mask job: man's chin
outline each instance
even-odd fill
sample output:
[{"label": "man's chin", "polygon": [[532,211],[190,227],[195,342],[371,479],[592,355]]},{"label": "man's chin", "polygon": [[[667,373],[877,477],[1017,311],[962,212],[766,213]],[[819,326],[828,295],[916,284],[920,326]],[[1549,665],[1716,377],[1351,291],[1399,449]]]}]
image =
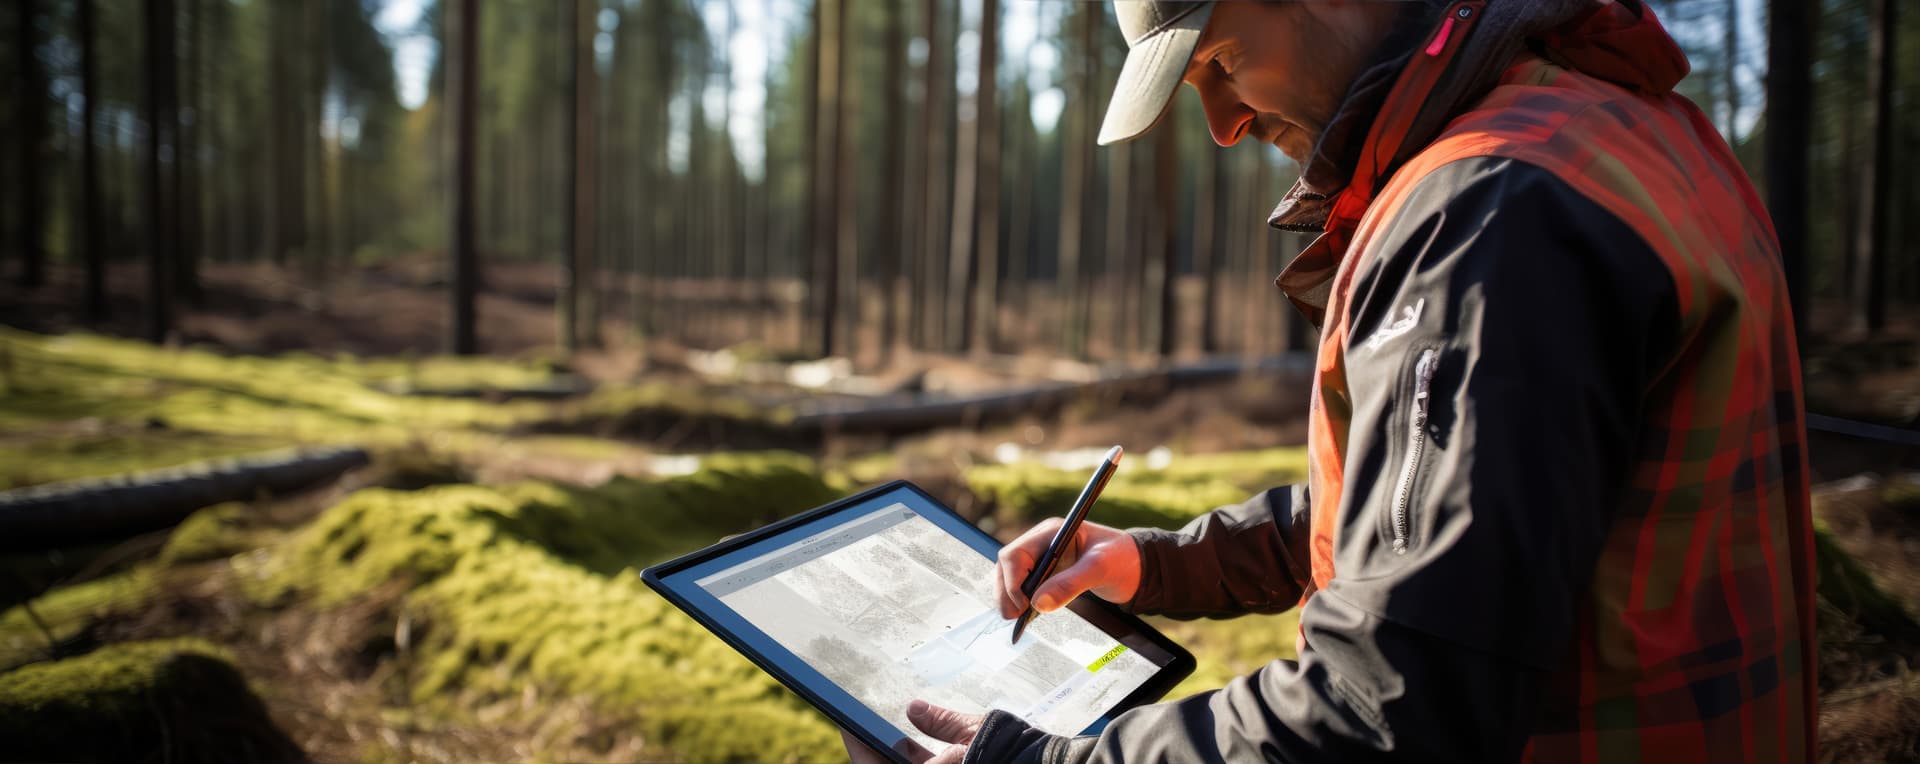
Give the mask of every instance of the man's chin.
[{"label": "man's chin", "polygon": [[1303,132],[1289,125],[1270,141],[1270,144],[1296,163],[1304,166],[1312,148],[1312,141],[1306,139]]}]

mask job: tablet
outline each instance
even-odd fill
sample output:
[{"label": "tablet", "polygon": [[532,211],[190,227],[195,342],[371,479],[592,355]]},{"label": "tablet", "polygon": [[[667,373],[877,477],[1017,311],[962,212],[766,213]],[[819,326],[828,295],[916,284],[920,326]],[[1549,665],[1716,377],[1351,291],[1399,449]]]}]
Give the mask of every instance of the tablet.
[{"label": "tablet", "polygon": [[1012,621],[999,616],[992,585],[999,542],[912,484],[899,480],[642,571],[648,585],[869,746],[905,763],[910,740],[935,753],[948,745],[924,735],[904,717],[913,698],[972,714],[1002,708],[1049,732],[1064,735],[1095,734],[1122,710],[1158,699],[1194,670],[1192,655],[1132,615],[1089,594],[1033,620],[1019,645],[1010,644]]}]

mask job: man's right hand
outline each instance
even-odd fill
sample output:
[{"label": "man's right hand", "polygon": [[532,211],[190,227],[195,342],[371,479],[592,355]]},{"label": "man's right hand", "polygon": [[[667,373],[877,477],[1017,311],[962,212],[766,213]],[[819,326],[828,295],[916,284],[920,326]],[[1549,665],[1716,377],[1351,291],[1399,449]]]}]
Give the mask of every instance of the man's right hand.
[{"label": "man's right hand", "polygon": [[[1137,592],[1142,576],[1141,556],[1137,543],[1123,530],[1083,521],[1074,538],[1068,540],[1054,574],[1037,589],[1033,598],[1036,609],[1044,613],[1057,609],[1086,591],[1110,602],[1123,604],[1131,601]],[[1021,585],[1062,523],[1062,518],[1051,518],[1034,527],[1000,550],[995,580],[996,597],[1003,617],[1016,618],[1028,604]]]}]

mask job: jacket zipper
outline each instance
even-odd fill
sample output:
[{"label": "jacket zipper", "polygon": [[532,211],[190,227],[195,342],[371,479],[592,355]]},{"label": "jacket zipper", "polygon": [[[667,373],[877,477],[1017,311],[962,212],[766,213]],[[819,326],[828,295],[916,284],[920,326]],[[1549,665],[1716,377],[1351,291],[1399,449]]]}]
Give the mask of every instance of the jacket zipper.
[{"label": "jacket zipper", "polygon": [[1408,549],[1410,532],[1409,511],[1411,489],[1424,448],[1432,379],[1437,365],[1437,350],[1429,348],[1423,351],[1416,364],[1415,373],[1416,380],[1413,416],[1409,435],[1410,443],[1402,470],[1393,511],[1393,553],[1404,555]]}]

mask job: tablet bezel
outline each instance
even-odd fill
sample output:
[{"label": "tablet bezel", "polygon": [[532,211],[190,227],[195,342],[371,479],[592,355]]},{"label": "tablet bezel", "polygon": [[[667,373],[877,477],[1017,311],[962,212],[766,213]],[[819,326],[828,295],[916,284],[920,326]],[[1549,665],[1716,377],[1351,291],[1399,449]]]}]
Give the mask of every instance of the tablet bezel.
[{"label": "tablet bezel", "polygon": [[[903,490],[919,500],[906,503],[910,509],[925,516],[924,508],[945,516],[949,523],[927,515],[928,519],[992,561],[1002,543],[908,480],[897,480],[721,541],[692,553],[646,568],[641,574],[645,584],[756,665],[875,750],[901,763],[909,760],[871,730],[872,724],[881,729],[898,729],[825,677],[700,587],[689,573],[717,559],[751,550],[786,533],[818,524],[820,531],[832,526],[828,519],[857,508],[879,509],[885,506],[880,500]],[[1137,636],[1173,657],[1155,674],[1078,734],[1096,734],[1123,711],[1159,699],[1195,670],[1193,655],[1137,617],[1102,599],[1083,594],[1067,606],[1078,613],[1091,609],[1123,626],[1130,633],[1109,635],[1124,641]],[[751,629],[760,639],[784,653],[786,661],[808,670],[826,691],[795,675],[738,631]]]}]

